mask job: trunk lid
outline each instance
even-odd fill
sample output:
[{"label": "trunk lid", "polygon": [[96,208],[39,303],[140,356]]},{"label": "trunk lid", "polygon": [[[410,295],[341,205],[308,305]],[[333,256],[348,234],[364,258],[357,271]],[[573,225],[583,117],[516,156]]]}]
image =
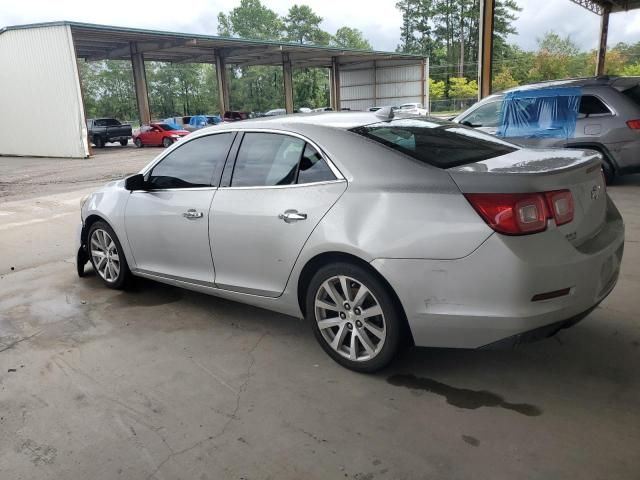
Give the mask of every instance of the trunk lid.
[{"label": "trunk lid", "polygon": [[569,189],[573,196],[575,211],[573,221],[557,227],[571,243],[577,246],[596,235],[604,224],[607,205],[605,184],[601,169],[602,156],[597,152],[586,150],[548,149],[520,149],[511,153],[474,163],[446,169],[463,193],[527,193]]}]

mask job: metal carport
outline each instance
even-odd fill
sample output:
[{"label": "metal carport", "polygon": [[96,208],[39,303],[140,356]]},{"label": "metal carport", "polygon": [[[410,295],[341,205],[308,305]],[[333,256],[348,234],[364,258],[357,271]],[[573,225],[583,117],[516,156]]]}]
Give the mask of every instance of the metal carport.
[{"label": "metal carport", "polygon": [[[412,102],[426,103],[426,89],[425,59],[420,56],[388,52],[357,50],[273,41],[261,41],[196,34],[159,31],[64,21],[6,27],[0,31],[0,61],[10,66],[0,76],[0,103],[5,104],[23,102],[20,107],[11,108],[12,124],[26,123],[34,108],[44,110],[67,122],[73,122],[73,129],[82,137],[81,144],[68,149],[54,148],[48,154],[46,147],[32,149],[25,141],[24,135],[7,129],[0,130],[0,155],[87,156],[88,150],[83,107],[78,111],[77,99],[82,97],[75,58],[96,61],[107,59],[131,61],[140,121],[147,124],[151,119],[145,70],[145,60],[176,63],[209,63],[214,64],[219,94],[219,111],[229,111],[229,94],[228,67],[267,66],[280,66],[283,70],[283,85],[286,111],[293,113],[293,89],[292,72],[293,68],[318,67],[329,69],[331,106],[334,110],[365,105],[375,105],[378,100],[389,100],[392,96],[395,103]],[[350,80],[353,70],[370,69],[373,89],[368,97],[358,97],[358,102],[350,102]],[[74,101],[52,107],[49,95],[54,92],[51,82],[57,82],[60,89],[69,91],[68,98],[75,97]],[[392,94],[381,97],[375,81],[379,77],[385,79],[387,84],[399,78]],[[408,89],[398,88],[404,77],[411,77]],[[53,48],[67,52],[63,59],[49,50]],[[28,92],[24,89],[25,81],[29,85]],[[54,63],[49,58],[53,56],[58,57]],[[21,146],[11,138],[20,139]],[[388,71],[400,72],[394,76]],[[30,101],[24,102],[27,93]],[[85,154],[77,155],[83,149]],[[45,90],[48,95],[40,95]]]}]

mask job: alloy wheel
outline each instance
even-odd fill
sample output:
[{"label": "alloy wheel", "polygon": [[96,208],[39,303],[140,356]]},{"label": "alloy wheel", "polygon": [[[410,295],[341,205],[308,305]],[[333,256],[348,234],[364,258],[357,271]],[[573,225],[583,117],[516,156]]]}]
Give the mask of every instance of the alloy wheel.
[{"label": "alloy wheel", "polygon": [[367,361],[375,357],[383,347],[386,337],[386,323],[384,314],[380,304],[369,288],[356,279],[342,275],[331,277],[321,284],[315,296],[315,316],[318,327],[323,338],[332,349],[342,356],[352,361]]},{"label": "alloy wheel", "polygon": [[90,254],[95,268],[100,276],[107,282],[112,283],[116,281],[120,274],[121,265],[119,255],[116,244],[108,232],[102,229],[97,229],[93,231],[90,240]]}]

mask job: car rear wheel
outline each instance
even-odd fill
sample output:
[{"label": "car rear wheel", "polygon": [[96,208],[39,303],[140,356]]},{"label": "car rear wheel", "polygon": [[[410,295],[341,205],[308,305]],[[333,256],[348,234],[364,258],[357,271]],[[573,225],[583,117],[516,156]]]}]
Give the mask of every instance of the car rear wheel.
[{"label": "car rear wheel", "polygon": [[166,148],[167,148],[172,145],[173,141],[171,138],[167,137],[165,137],[162,142],[162,145]]},{"label": "car rear wheel", "polygon": [[392,361],[399,349],[403,328],[402,318],[387,287],[375,274],[355,264],[345,263],[334,263],[321,268],[313,277],[308,288],[306,302],[306,315],[312,326],[315,336],[326,353],[342,366],[356,371],[369,373],[382,369]]},{"label": "car rear wheel", "polygon": [[95,136],[93,139],[93,141],[94,145],[98,148],[102,148],[105,146],[105,142],[103,138],[100,136]]},{"label": "car rear wheel", "polygon": [[136,147],[141,148],[144,146],[143,143],[140,138],[135,138],[134,143]]},{"label": "car rear wheel", "polygon": [[128,139],[121,139],[119,142],[122,147],[123,145],[123,147],[128,145]]},{"label": "car rear wheel", "polygon": [[122,289],[132,277],[120,243],[115,233],[109,225],[101,221],[97,221],[91,226],[87,238],[89,257],[95,271],[106,286],[115,289]]}]

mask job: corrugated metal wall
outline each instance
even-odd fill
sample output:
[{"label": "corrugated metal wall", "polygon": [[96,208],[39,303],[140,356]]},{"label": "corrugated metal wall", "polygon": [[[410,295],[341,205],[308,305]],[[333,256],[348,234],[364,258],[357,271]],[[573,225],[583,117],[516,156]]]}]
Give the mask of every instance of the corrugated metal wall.
[{"label": "corrugated metal wall", "polygon": [[342,108],[349,108],[353,110],[363,110],[373,106],[395,106],[405,103],[426,103],[426,85],[427,77],[424,63],[408,63],[404,61],[384,60],[373,62],[366,62],[355,65],[346,65],[340,67],[340,92]]},{"label": "corrugated metal wall", "polygon": [[4,31],[0,36],[0,117],[2,124],[0,131],[0,155],[86,158],[89,153],[79,77],[70,28],[66,26],[47,27]]}]

